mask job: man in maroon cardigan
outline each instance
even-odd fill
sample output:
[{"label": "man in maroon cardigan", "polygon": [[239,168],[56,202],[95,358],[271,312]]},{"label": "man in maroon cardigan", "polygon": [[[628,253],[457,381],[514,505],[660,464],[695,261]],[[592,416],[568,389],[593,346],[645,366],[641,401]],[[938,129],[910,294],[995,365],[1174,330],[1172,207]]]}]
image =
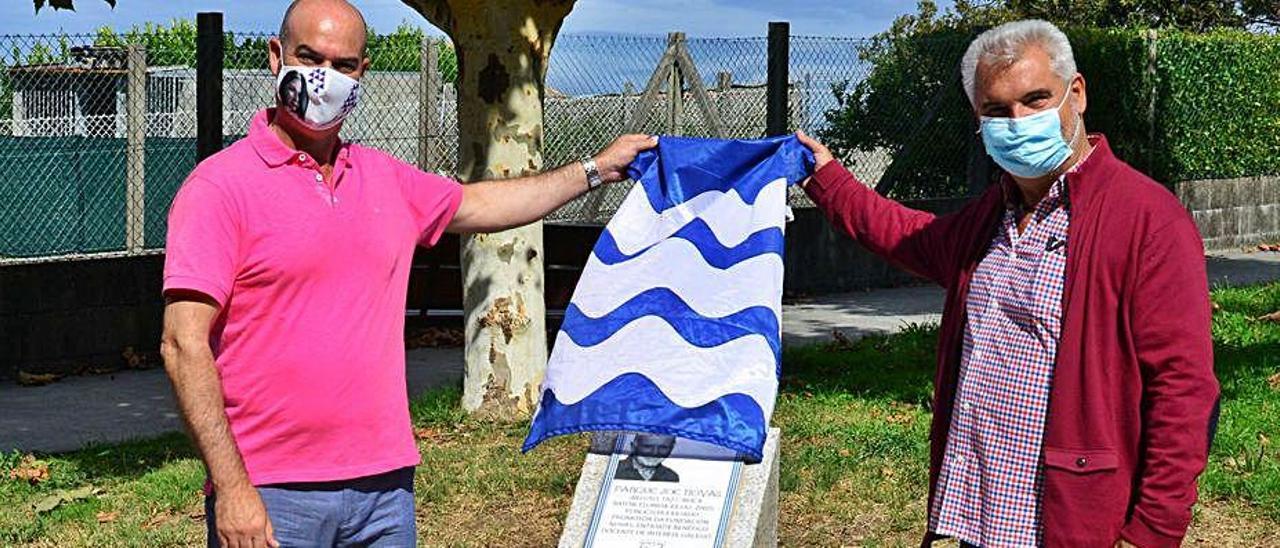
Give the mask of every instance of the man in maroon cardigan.
[{"label": "man in maroon cardigan", "polygon": [[800,134],[817,158],[817,170],[804,189],[832,222],[874,253],[947,289],[936,370],[931,456],[928,544],[939,537],[955,537],[968,546],[1162,547],[1179,545],[1190,522],[1197,477],[1204,470],[1217,412],[1218,385],[1213,370],[1209,296],[1201,238],[1189,215],[1169,191],[1114,156],[1104,136],[1083,131],[1087,100],[1085,79],[1077,72],[1068,40],[1058,29],[1043,21],[1019,21],[991,29],[974,40],[962,64],[965,87],[980,123],[985,149],[1004,170],[1002,180],[959,212],[941,217],[904,207],[858,182],[820,143]]}]

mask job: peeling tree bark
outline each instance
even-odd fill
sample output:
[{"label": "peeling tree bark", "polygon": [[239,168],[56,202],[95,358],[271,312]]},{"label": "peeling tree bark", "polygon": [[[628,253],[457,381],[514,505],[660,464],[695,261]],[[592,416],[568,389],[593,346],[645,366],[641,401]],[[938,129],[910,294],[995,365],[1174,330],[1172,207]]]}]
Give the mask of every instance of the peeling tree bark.
[{"label": "peeling tree bark", "polygon": [[[573,0],[401,0],[451,36],[458,54],[459,177],[465,182],[532,175],[542,171],[544,83],[548,56],[563,20],[573,7]],[[474,415],[506,421],[528,417],[536,407],[546,366],[547,350],[543,288],[542,224],[538,223],[498,234],[477,235],[464,238],[462,249],[466,345],[466,368],[462,407]]]}]

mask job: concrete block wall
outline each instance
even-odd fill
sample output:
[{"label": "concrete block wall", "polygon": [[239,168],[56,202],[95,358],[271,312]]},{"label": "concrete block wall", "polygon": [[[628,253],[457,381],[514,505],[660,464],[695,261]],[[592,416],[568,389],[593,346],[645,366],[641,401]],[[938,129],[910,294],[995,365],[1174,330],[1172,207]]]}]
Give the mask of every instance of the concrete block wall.
[{"label": "concrete block wall", "polygon": [[[864,249],[847,235],[835,229],[817,208],[794,208],[795,220],[786,227],[785,280],[785,292],[791,296],[815,295],[918,284],[927,282],[895,267]],[[968,198],[905,201],[908,207],[943,214],[956,211],[967,202]]]},{"label": "concrete block wall", "polygon": [[162,255],[138,257],[0,267],[0,378],[12,378],[19,369],[29,372],[69,372],[84,368],[119,367],[125,363],[124,353],[128,347],[139,353],[155,353],[159,346],[163,300],[161,295]]},{"label": "concrete block wall", "polygon": [[1175,193],[1192,214],[1204,240],[1206,249],[1221,250],[1245,247],[1251,248],[1262,242],[1280,242],[1280,177],[1250,177],[1234,179],[1191,181],[1175,184]]}]

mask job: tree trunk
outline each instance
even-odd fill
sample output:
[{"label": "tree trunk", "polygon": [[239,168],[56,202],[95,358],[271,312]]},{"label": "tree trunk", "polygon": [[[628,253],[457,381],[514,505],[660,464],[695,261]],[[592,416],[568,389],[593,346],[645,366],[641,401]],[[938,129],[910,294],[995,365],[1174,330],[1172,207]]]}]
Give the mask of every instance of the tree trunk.
[{"label": "tree trunk", "polygon": [[[436,0],[403,0],[452,36],[458,55],[459,178],[467,182],[534,175],[542,171],[544,81],[548,56],[561,23],[573,6],[572,0]],[[463,408],[480,417],[509,420],[529,417],[536,406],[547,360],[543,272],[542,227],[541,222],[505,232],[464,237],[461,256],[464,285],[466,360]]]}]

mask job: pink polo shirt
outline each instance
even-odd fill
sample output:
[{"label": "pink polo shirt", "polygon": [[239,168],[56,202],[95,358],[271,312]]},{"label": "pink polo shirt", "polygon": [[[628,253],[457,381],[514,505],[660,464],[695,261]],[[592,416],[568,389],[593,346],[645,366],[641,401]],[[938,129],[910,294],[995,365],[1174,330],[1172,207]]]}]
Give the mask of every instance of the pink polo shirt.
[{"label": "pink polo shirt", "polygon": [[170,211],[163,290],[191,290],[211,296],[222,307],[209,338],[221,378],[228,421],[253,484],[328,481],[375,475],[420,462],[410,423],[405,375],[404,318],[408,278],[415,245],[435,245],[461,204],[461,185],[421,171],[381,151],[345,142],[336,157],[331,183],[324,181],[313,158],[285,146],[268,126],[269,109],[255,115],[248,136],[197,165],[178,193]]}]

